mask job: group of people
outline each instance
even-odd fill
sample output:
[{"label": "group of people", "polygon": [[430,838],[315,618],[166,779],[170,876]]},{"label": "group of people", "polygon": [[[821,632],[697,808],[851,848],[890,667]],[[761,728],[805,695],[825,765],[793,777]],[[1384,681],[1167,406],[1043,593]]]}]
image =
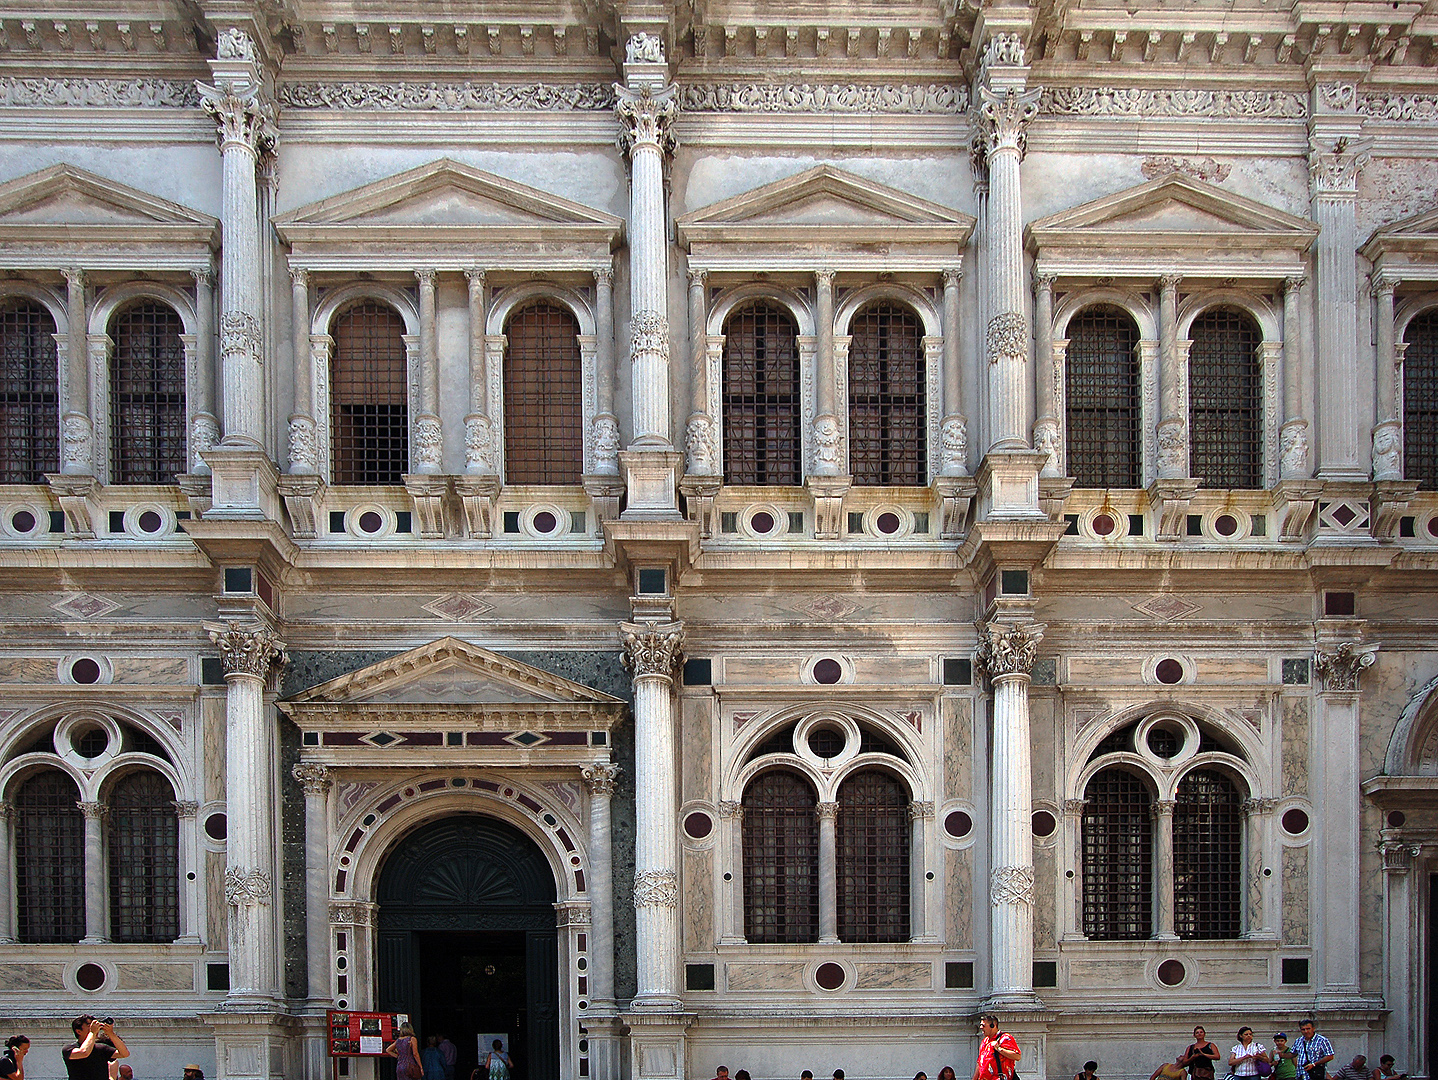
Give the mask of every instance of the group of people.
[{"label": "group of people", "polygon": [[[1330,1074],[1327,1068],[1336,1056],[1329,1039],[1317,1032],[1314,1019],[1304,1019],[1299,1026],[1300,1036],[1290,1043],[1286,1032],[1274,1033],[1272,1050],[1256,1040],[1251,1026],[1240,1027],[1236,1036],[1237,1040],[1227,1057],[1227,1080],[1387,1080],[1406,1080],[1408,1074],[1398,1072],[1393,1055],[1382,1055],[1378,1068],[1369,1069],[1366,1055],[1355,1055],[1349,1063]],[[1150,1080],[1182,1080],[1186,1071],[1188,1080],[1214,1080],[1222,1055],[1201,1026],[1194,1029],[1194,1041],[1171,1063],[1164,1063],[1152,1075]],[[1077,1075],[1074,1080],[1098,1080],[1090,1073]]]},{"label": "group of people", "polygon": [[[396,1059],[396,1080],[454,1080],[458,1051],[454,1043],[445,1035],[431,1034],[428,1038],[422,1051],[412,1024],[404,1023],[399,1026],[394,1042],[385,1048],[385,1054]],[[478,1066],[471,1075],[471,1080],[511,1080],[513,1062],[499,1039],[495,1039],[491,1049],[483,1055]]]},{"label": "group of people", "polygon": [[[98,1018],[85,1013],[72,1021],[74,1041],[63,1047],[61,1053],[69,1080],[134,1080],[133,1067],[123,1061],[130,1053],[124,1041],[116,1032],[112,1018]],[[22,1033],[6,1040],[4,1052],[0,1054],[0,1080],[24,1080],[26,1059],[31,1048],[31,1040]],[[183,1080],[205,1080],[201,1066],[191,1064],[183,1067]]]}]

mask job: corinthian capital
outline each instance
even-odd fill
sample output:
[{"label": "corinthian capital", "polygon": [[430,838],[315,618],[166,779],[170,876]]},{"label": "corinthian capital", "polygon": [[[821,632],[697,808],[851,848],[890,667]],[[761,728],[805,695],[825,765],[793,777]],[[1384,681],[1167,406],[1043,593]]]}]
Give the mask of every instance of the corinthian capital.
[{"label": "corinthian capital", "polygon": [[1329,146],[1316,139],[1312,141],[1310,151],[1310,180],[1314,195],[1356,195],[1358,174],[1369,159],[1369,141],[1358,142],[1341,136]]},{"label": "corinthian capital", "polygon": [[997,93],[984,86],[979,86],[980,114],[985,122],[982,132],[985,152],[990,158],[1001,150],[1013,150],[1023,154],[1026,125],[1037,116],[1041,91],[1037,89],[1025,91],[1010,88],[1002,93]]},{"label": "corinthian capital", "polygon": [[990,622],[978,624],[980,639],[977,659],[993,679],[1014,675],[1028,676],[1035,661],[1037,645],[1041,641],[1045,627],[1036,623],[1017,625]]},{"label": "corinthian capital", "polygon": [[618,776],[621,771],[620,766],[611,762],[601,761],[592,764],[581,769],[581,775],[589,788],[591,795],[611,796],[614,792]]},{"label": "corinthian capital", "polygon": [[636,678],[649,675],[656,675],[670,678],[682,654],[683,626],[680,622],[655,623],[620,623],[621,638],[624,649],[623,662]]},{"label": "corinthian capital", "polygon": [[312,762],[298,762],[291,770],[293,778],[301,783],[306,795],[325,795],[331,787],[331,776],[330,771],[326,766]]},{"label": "corinthian capital", "polygon": [[1362,671],[1374,664],[1378,645],[1364,646],[1357,642],[1342,642],[1332,651],[1317,650],[1315,654],[1315,668],[1323,680],[1325,691],[1356,692],[1359,688],[1359,677]]},{"label": "corinthian capital", "polygon": [[677,113],[677,87],[671,84],[654,93],[646,86],[637,91],[615,84],[617,97],[616,112],[622,125],[619,141],[620,149],[630,155],[638,148],[649,146],[655,147],[662,153],[672,152],[676,145],[671,128]]},{"label": "corinthian capital", "polygon": [[257,157],[273,149],[278,139],[275,108],[272,102],[254,85],[232,85],[223,83],[214,87],[197,81],[196,86],[200,96],[202,109],[216,119],[218,129],[217,139],[221,152],[232,147],[242,147]]},{"label": "corinthian capital", "polygon": [[219,648],[222,662],[226,675],[247,675],[264,679],[272,665],[283,665],[286,661],[285,644],[266,628],[259,624],[242,625],[232,622],[220,624],[207,624],[205,628],[214,644]]}]

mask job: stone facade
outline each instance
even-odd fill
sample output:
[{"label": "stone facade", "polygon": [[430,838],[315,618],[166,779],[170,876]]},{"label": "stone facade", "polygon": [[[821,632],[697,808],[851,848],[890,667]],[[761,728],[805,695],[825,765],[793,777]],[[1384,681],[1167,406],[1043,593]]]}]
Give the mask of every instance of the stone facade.
[{"label": "stone facade", "polygon": [[[705,1078],[721,1062],[767,1080],[811,1070],[890,1080],[974,1060],[976,1014],[995,1008],[1024,1047],[1024,1075],[1065,1078],[1094,1056],[1109,1080],[1139,1080],[1184,1044],[1193,1024],[1271,1032],[1314,1014],[1341,1056],[1390,1052],[1416,1077],[1438,1053],[1432,884],[1438,875],[1438,413],[1438,23],[1422,5],[1093,7],[848,2],[774,14],[744,3],[348,6],[323,0],[86,8],[58,0],[42,13],[0,16],[0,308],[7,380],[0,457],[0,1009],[38,1044],[26,1075],[55,1078],[71,1015],[116,1015],[145,1076],[194,1060],[225,1080],[327,1076],[325,1009],[401,1008],[380,878],[407,837],[461,815],[482,815],[532,847],[553,870],[554,1036],[539,1055],[555,1078]],[[134,852],[159,853],[148,881],[125,870]],[[346,1059],[347,1077],[377,1076],[372,1060]]]}]

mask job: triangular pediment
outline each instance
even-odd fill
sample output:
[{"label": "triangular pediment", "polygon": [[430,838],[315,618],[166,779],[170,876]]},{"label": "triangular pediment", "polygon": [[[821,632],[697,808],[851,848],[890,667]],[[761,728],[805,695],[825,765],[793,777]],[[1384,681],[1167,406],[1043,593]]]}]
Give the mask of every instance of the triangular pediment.
[{"label": "triangular pediment", "polygon": [[306,690],[281,703],[281,708],[292,715],[316,711],[345,711],[346,707],[367,711],[380,707],[402,712],[409,708],[444,707],[451,709],[474,709],[486,712],[553,707],[564,709],[612,711],[623,704],[618,698],[450,636],[346,674]]},{"label": "triangular pediment", "polygon": [[895,188],[826,165],[822,165],[685,214],[678,219],[680,241],[690,244],[749,243],[788,243],[797,240],[845,239],[854,244],[880,239],[941,244],[965,243],[975,220],[962,213]]},{"label": "triangular pediment", "polygon": [[179,226],[209,230],[219,225],[216,218],[67,164],[58,164],[0,185],[0,227],[15,226],[123,226],[142,229],[147,226]]},{"label": "triangular pediment", "polygon": [[[1416,264],[1431,265],[1438,261],[1438,208],[1434,208],[1377,228],[1361,250],[1362,255],[1377,265],[1412,266]],[[1423,277],[1432,281],[1432,270]]]}]

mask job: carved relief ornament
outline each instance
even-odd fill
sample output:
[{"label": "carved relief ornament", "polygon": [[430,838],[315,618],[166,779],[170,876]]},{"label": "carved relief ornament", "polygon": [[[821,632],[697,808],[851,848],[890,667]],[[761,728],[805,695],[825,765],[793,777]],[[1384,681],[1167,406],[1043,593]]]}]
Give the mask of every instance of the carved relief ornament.
[{"label": "carved relief ornament", "polygon": [[1033,867],[1024,866],[999,866],[992,871],[990,895],[992,905],[996,907],[1003,904],[1016,905],[1032,905],[1035,879]]},{"label": "carved relief ornament", "polygon": [[677,144],[672,132],[672,125],[678,111],[676,87],[672,84],[654,93],[646,86],[635,92],[616,84],[616,113],[622,125],[619,140],[620,150],[630,155],[638,148],[653,147],[662,154],[672,152]]},{"label": "carved relief ornament", "polygon": [[678,903],[677,875],[671,870],[644,870],[635,872],[633,900],[635,907],[677,907]]},{"label": "carved relief ornament", "polygon": [[981,86],[979,90],[980,100],[980,113],[986,123],[983,132],[986,153],[991,157],[1001,150],[1014,150],[1022,157],[1024,146],[1024,131],[1030,121],[1038,114],[1042,90],[1019,91],[1011,88],[1000,94]]},{"label": "carved relief ornament", "polygon": [[327,793],[331,786],[332,779],[330,771],[326,766],[311,762],[298,762],[291,770],[293,778],[301,783],[306,795],[323,795]]},{"label": "carved relief ornament", "polygon": [[243,148],[257,157],[272,150],[279,139],[274,104],[260,93],[257,87],[240,88],[227,85],[214,87],[198,82],[197,86],[201,108],[215,118],[218,126],[217,139],[221,152],[233,147]]},{"label": "carved relief ornament", "polygon": [[589,788],[591,795],[608,797],[613,795],[621,768],[612,762],[600,761],[591,764],[581,769],[581,775]]},{"label": "carved relief ornament", "polygon": [[641,624],[623,622],[619,627],[624,650],[623,662],[636,678],[647,676],[659,676],[670,678],[681,656],[684,632],[682,623],[676,622],[660,623],[646,622]]},{"label": "carved relief ornament", "polygon": [[1036,623],[1017,625],[990,622],[978,624],[980,639],[977,659],[993,679],[1014,675],[1029,676],[1035,661],[1037,646],[1042,639],[1044,626]]},{"label": "carved relief ornament", "polygon": [[1315,668],[1324,681],[1326,691],[1357,692],[1360,673],[1372,665],[1376,660],[1377,645],[1363,646],[1357,642],[1342,642],[1332,651],[1317,650],[1314,659]]},{"label": "carved relief ornament", "polygon": [[212,641],[220,650],[222,664],[227,675],[247,675],[263,679],[267,676],[271,665],[283,665],[287,660],[284,643],[266,628],[258,624],[246,626],[231,622],[205,626]]},{"label": "carved relief ornament", "polygon": [[270,873],[257,868],[227,867],[224,875],[225,897],[230,906],[251,905],[268,905],[271,901],[272,893]]}]

